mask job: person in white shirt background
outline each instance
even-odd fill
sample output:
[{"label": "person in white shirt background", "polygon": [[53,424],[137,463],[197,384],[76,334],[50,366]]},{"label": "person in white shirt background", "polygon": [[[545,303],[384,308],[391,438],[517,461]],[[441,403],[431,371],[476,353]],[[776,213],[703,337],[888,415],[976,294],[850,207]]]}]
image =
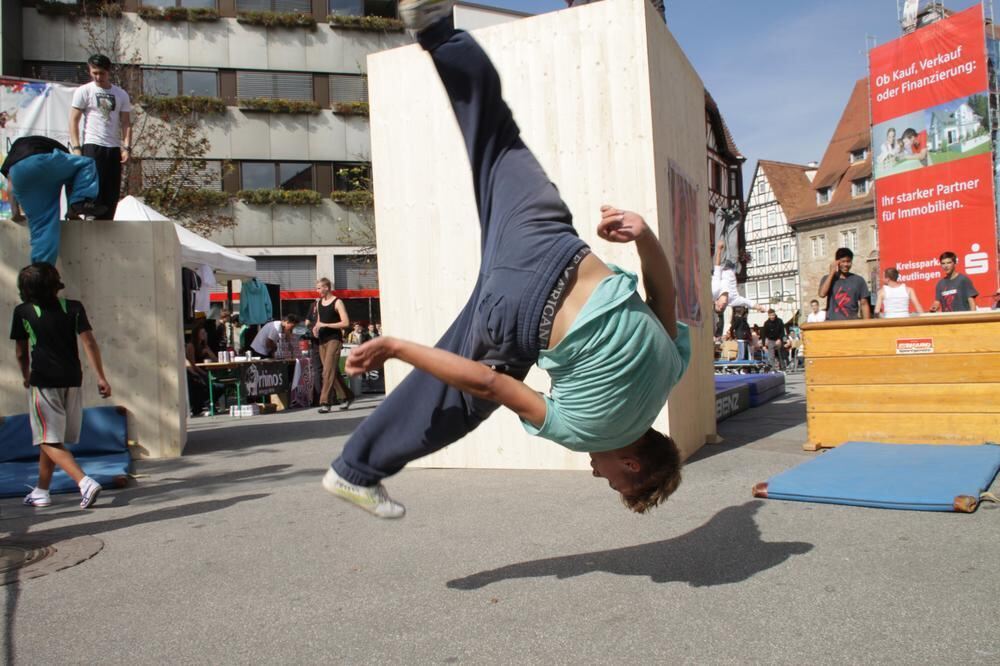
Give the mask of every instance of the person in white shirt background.
[{"label": "person in white shirt background", "polygon": [[897,318],[909,316],[911,304],[915,313],[923,313],[924,311],[912,287],[898,281],[899,275],[897,269],[890,267],[883,272],[887,282],[879,289],[874,312],[883,312],[883,318]]},{"label": "person in white shirt background", "polygon": [[300,323],[300,318],[293,314],[287,314],[282,319],[269,322],[261,327],[250,346],[253,353],[264,358],[271,358],[277,350],[282,337],[290,337],[296,325]]},{"label": "person in white shirt background", "polygon": [[813,299],[810,303],[811,311],[807,316],[807,323],[817,323],[824,322],[826,318],[826,312],[819,309],[819,302],[817,299]]},{"label": "person in white shirt background", "polygon": [[112,219],[120,196],[122,167],[130,158],[132,133],[131,122],[131,104],[128,94],[121,88],[111,83],[111,61],[106,55],[94,54],[88,60],[88,68],[92,81],[79,87],[74,93],[69,118],[70,147],[73,154],[94,158],[97,166],[99,185],[98,203],[106,207],[105,219]]}]

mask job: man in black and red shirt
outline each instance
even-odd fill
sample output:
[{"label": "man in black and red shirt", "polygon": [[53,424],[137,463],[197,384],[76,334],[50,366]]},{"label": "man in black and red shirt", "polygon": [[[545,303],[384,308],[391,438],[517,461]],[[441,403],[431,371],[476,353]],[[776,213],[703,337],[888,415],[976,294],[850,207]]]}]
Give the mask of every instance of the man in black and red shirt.
[{"label": "man in black and red shirt", "polygon": [[826,321],[832,321],[857,319],[860,313],[862,320],[871,318],[870,292],[866,281],[860,276],[850,272],[853,262],[853,252],[848,248],[839,248],[836,252],[834,261],[831,265],[829,274],[821,280],[818,293],[819,297],[828,299]]},{"label": "man in black and red shirt", "polygon": [[944,276],[937,284],[935,290],[935,299],[930,308],[930,312],[959,312],[976,310],[975,298],[979,295],[972,282],[967,276],[957,271],[957,257],[954,252],[946,251],[940,255],[939,260]]}]

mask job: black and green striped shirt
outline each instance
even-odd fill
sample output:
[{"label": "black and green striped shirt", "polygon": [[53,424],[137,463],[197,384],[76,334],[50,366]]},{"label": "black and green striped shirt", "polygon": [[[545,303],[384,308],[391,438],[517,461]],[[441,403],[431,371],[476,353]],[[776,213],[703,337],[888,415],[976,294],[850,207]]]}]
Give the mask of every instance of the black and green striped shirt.
[{"label": "black and green striped shirt", "polygon": [[84,308],[80,301],[60,299],[54,304],[47,306],[21,302],[14,310],[10,338],[14,340],[28,340],[31,350],[29,383],[34,387],[47,388],[79,387],[83,381],[77,341],[78,334],[92,330]]}]

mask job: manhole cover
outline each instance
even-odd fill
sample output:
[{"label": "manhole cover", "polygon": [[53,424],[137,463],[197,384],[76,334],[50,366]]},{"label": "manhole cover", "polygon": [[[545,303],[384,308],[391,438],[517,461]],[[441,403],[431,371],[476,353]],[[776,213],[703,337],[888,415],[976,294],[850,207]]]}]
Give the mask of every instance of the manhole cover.
[{"label": "manhole cover", "polygon": [[0,586],[16,581],[36,578],[77,565],[95,556],[103,547],[103,542],[95,537],[89,536],[76,537],[56,542],[29,535],[16,536],[18,542],[0,545]]},{"label": "manhole cover", "polygon": [[20,568],[36,562],[50,555],[53,551],[51,547],[38,547],[14,545],[8,545],[6,546],[0,546],[0,575],[6,574]]}]

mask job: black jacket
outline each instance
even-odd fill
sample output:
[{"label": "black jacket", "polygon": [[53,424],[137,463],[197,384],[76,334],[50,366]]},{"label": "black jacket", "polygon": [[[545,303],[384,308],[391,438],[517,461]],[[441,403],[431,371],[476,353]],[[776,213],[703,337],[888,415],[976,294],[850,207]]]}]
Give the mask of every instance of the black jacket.
[{"label": "black jacket", "polygon": [[769,318],[763,325],[761,331],[762,338],[766,340],[782,340],[785,336],[785,330],[783,322],[776,317],[773,321]]},{"label": "black jacket", "polygon": [[63,144],[47,137],[41,136],[24,136],[14,141],[5,160],[0,168],[0,174],[9,179],[9,169],[18,162],[30,156],[37,154],[46,154],[56,151],[69,152]]}]

